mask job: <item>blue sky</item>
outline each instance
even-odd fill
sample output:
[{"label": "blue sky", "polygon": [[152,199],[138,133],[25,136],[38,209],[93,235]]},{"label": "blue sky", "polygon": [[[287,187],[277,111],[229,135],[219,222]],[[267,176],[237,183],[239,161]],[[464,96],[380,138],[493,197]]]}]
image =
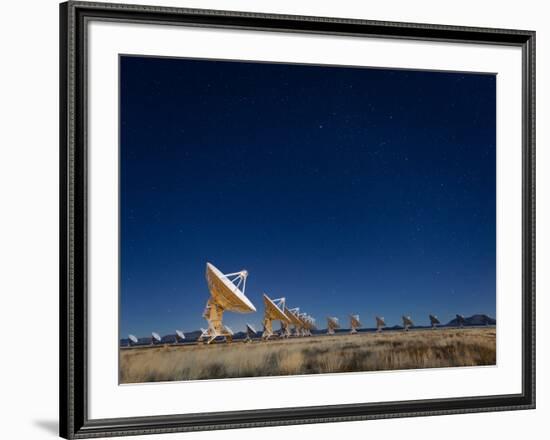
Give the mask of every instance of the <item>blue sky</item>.
[{"label": "blue sky", "polygon": [[201,314],[209,295],[204,275],[207,260],[225,272],[248,269],[247,295],[259,311],[253,315],[227,312],[223,321],[238,332],[248,321],[260,330],[263,310],[262,293],[287,298],[288,305],[312,314],[323,328],[328,314],[347,322],[349,313],[359,313],[364,326],[374,326],[374,315],[384,316],[388,325],[399,323],[402,314],[409,314],[417,324],[428,324],[428,313],[435,313],[445,323],[457,313],[495,315],[496,203],[496,83],[493,75],[137,57],[120,57],[121,110],[120,249],[121,336],[195,330],[206,325]]}]

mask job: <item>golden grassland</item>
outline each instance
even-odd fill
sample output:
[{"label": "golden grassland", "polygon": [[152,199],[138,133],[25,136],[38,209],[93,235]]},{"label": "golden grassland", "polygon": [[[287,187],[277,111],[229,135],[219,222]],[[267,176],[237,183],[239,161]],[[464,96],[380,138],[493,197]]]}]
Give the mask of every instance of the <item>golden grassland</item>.
[{"label": "golden grassland", "polygon": [[494,365],[496,361],[496,328],[491,328],[418,330],[407,332],[362,333],[354,335],[326,335],[264,342],[256,341],[250,343],[236,342],[228,344],[165,346],[161,347],[122,349],[120,353],[120,383],[129,383],[267,376],[390,370],[447,367]]}]

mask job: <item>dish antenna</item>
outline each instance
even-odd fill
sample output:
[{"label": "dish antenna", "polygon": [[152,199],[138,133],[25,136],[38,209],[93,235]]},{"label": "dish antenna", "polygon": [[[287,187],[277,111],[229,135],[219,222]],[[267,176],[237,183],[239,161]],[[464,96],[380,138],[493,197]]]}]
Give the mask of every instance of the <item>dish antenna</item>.
[{"label": "dish antenna", "polygon": [[290,309],[285,306],[284,311],[286,316],[288,316],[290,320],[290,322],[293,327],[292,332],[289,328],[289,334],[291,335],[300,336],[301,331],[303,324],[298,315],[299,315],[299,308],[296,308]]},{"label": "dish antenna", "polygon": [[459,314],[457,314],[456,317],[457,323],[459,328],[463,328],[465,323],[465,317],[463,315]]},{"label": "dish antenna", "polygon": [[301,336],[311,336],[311,330],[316,327],[315,326],[315,320],[310,316],[306,313],[301,313],[297,314],[298,317],[301,322],[300,333]]},{"label": "dish antenna", "polygon": [[245,342],[252,342],[252,340],[255,336],[256,338],[256,331],[250,324],[246,324],[246,333],[247,335],[244,341]]},{"label": "dish antenna", "polygon": [[138,343],[138,338],[135,336],[131,334],[128,337],[129,342],[129,346],[130,346],[134,345]]},{"label": "dish antenna", "polygon": [[377,332],[381,332],[382,330],[386,325],[384,318],[385,317],[380,317],[376,316],[376,318]]},{"label": "dish antenna", "polygon": [[411,316],[403,316],[402,318],[403,322],[403,326],[405,331],[409,331],[409,328],[414,325],[410,317]]},{"label": "dish antenna", "polygon": [[327,333],[332,335],[335,334],[335,330],[340,328],[339,321],[337,317],[328,317],[327,320]]},{"label": "dish antenna", "polygon": [[151,345],[155,345],[155,342],[159,343],[161,342],[161,338],[159,334],[155,332],[152,332]]},{"label": "dish antenna", "polygon": [[350,315],[350,328],[351,328],[350,332],[351,334],[355,334],[357,333],[357,329],[361,327],[361,323],[359,319],[359,315],[357,314],[355,315]]},{"label": "dish antenna", "polygon": [[176,330],[176,334],[175,341],[177,344],[180,340],[182,342],[186,339],[185,335],[182,331],[178,330]]},{"label": "dish antenna", "polygon": [[285,303],[285,298],[270,299],[268,295],[264,293],[263,298],[265,307],[263,324],[264,330],[262,337],[264,339],[268,339],[274,334],[273,329],[273,321],[281,321],[281,336],[285,336],[285,334],[288,330],[288,325],[290,322],[290,318],[284,313]]},{"label": "dish antenna", "polygon": [[429,317],[431,325],[431,326],[434,330],[440,323],[439,318],[438,320],[437,316],[430,314]]},{"label": "dish antenna", "polygon": [[312,316],[308,315],[307,314],[308,320],[308,324],[307,328],[308,332],[307,336],[312,336],[312,330],[316,329],[316,321]]},{"label": "dish antenna", "polygon": [[301,312],[300,311],[297,315],[298,318],[300,322],[300,325],[298,329],[299,331],[299,336],[306,336],[307,331],[306,330],[307,322],[306,324],[305,317],[307,316],[305,313]]},{"label": "dish antenna", "polygon": [[301,314],[301,318],[304,324],[303,333],[304,336],[312,336],[312,332],[311,332],[315,327],[315,319],[309,315],[305,313]]},{"label": "dish antenna", "polygon": [[203,315],[208,323],[208,328],[204,330],[199,338],[209,344],[219,336],[223,336],[228,343],[232,341],[233,332],[227,326],[223,325],[222,320],[224,311],[231,311],[239,313],[248,313],[256,311],[255,307],[245,295],[246,283],[248,273],[245,269],[239,272],[224,274],[211,263],[206,263],[206,278],[208,287],[211,295],[207,302]]}]

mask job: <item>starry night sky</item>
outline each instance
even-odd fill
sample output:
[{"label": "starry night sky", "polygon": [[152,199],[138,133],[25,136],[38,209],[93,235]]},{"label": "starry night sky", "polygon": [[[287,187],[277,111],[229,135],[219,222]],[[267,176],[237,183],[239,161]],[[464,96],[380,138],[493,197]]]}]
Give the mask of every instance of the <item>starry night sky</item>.
[{"label": "starry night sky", "polygon": [[298,306],[315,317],[322,328],[328,315],[338,316],[347,327],[349,313],[359,313],[364,326],[374,327],[374,314],[384,316],[388,325],[399,323],[402,314],[410,314],[416,324],[428,324],[428,313],[436,313],[444,324],[458,313],[496,315],[496,80],[495,75],[138,57],[120,57],[120,130],[121,338],[130,333],[146,337],[153,331],[166,334],[206,327],[201,314],[209,295],[204,275],[207,260],[225,273],[248,269],[247,295],[259,311],[254,314],[225,313],[224,322],[239,332],[248,321],[261,330],[264,291],[274,298],[285,296],[290,307]]}]

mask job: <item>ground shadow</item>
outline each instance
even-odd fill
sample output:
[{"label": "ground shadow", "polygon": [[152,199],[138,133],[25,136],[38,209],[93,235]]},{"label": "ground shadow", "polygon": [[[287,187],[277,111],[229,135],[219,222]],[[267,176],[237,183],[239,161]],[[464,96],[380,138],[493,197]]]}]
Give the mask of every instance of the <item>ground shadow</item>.
[{"label": "ground shadow", "polygon": [[57,436],[59,432],[59,425],[58,420],[34,420],[34,425],[40,428],[45,431],[56,435]]}]

